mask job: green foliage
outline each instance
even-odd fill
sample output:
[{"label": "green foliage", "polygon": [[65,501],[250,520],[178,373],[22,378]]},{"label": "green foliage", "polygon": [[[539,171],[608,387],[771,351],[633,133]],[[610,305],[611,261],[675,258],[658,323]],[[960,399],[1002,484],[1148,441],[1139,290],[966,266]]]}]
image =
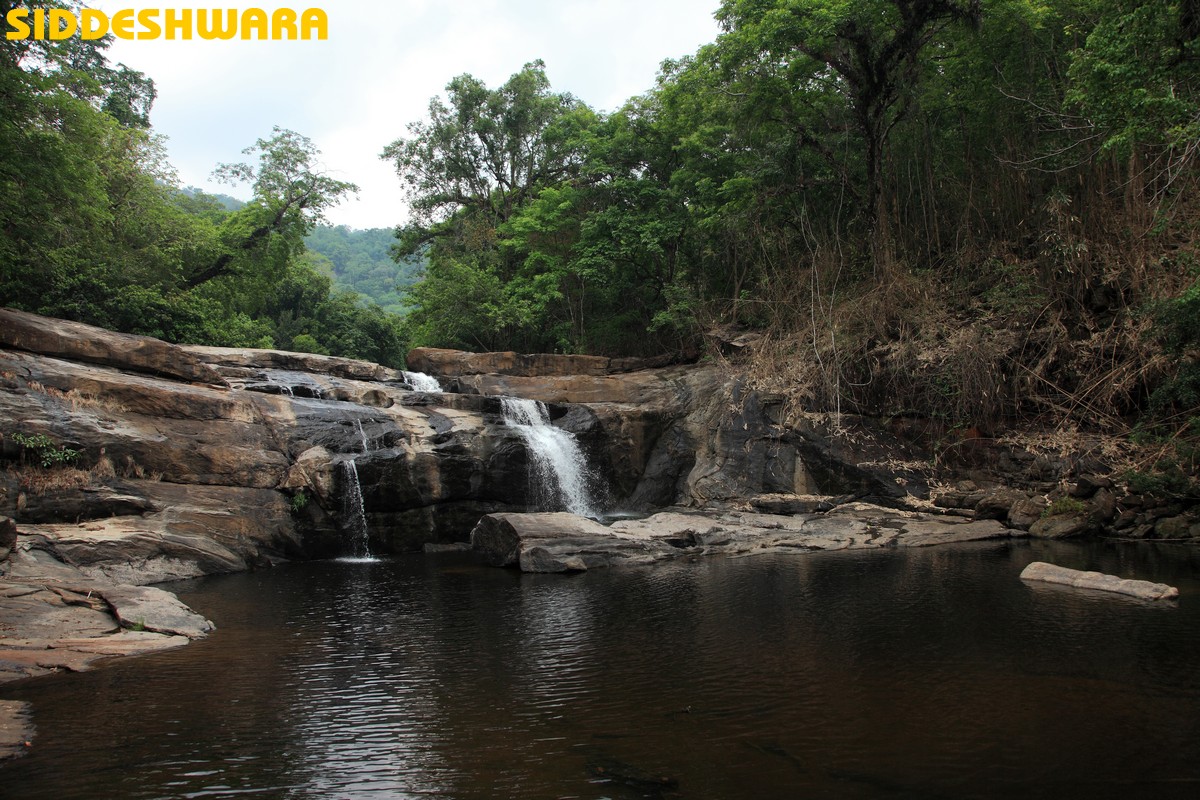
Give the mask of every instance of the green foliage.
[{"label": "green foliage", "polygon": [[75,463],[80,456],[80,452],[71,448],[59,445],[50,438],[44,434],[27,434],[20,432],[11,433],[10,438],[22,447],[22,460],[27,456],[32,456],[33,460],[44,468],[51,468]]},{"label": "green foliage", "polygon": [[1057,498],[1046,507],[1042,512],[1041,516],[1043,519],[1054,516],[1065,515],[1082,515],[1086,510],[1085,504],[1080,500],[1069,495],[1065,495]]},{"label": "green foliage", "polygon": [[1138,0],[1119,0],[1106,4],[1105,12],[1073,55],[1070,74],[1074,84],[1066,99],[1100,127],[1104,147],[1117,150],[1127,156],[1146,144],[1166,148],[1166,162],[1190,158],[1191,145],[1200,133],[1200,61],[1200,29],[1197,25],[1197,10],[1192,0],[1165,0],[1149,3]]},{"label": "green foliage", "polygon": [[303,489],[299,489],[292,497],[290,503],[290,509],[293,514],[299,514],[304,511],[308,504],[310,499],[307,493]]},{"label": "green foliage", "polygon": [[317,149],[302,135],[278,128],[245,152],[256,157],[251,164],[222,164],[217,174],[228,182],[249,184],[254,197],[247,203],[190,189],[178,189],[161,140],[146,129],[155,91],[151,80],[123,66],[109,67],[104,55],[107,40],[86,41],[77,37],[61,42],[42,40],[0,41],[0,209],[0,304],[178,342],[228,346],[288,347],[402,364],[405,347],[399,320],[349,294],[335,294],[330,281],[305,254],[304,241],[331,206],[355,187],[322,174]]},{"label": "green foliage", "polygon": [[390,313],[403,315],[409,310],[404,300],[403,291],[417,280],[421,267],[421,259],[415,256],[396,261],[392,258],[391,250],[395,243],[394,231],[390,229],[376,229],[358,230],[343,226],[318,225],[306,236],[305,245],[309,253],[323,258],[315,268],[332,277],[334,289],[356,293]]},{"label": "green foliage", "polygon": [[1176,461],[1167,458],[1155,464],[1153,470],[1129,470],[1123,475],[1130,492],[1158,497],[1186,499],[1200,498],[1200,485],[1194,477],[1194,464],[1191,471],[1187,471]]}]

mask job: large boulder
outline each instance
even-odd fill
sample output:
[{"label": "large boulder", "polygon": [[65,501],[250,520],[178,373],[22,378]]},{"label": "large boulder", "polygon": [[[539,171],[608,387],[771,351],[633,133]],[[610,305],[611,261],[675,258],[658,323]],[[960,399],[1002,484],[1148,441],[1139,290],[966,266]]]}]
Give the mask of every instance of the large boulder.
[{"label": "large boulder", "polygon": [[565,572],[612,566],[617,563],[646,564],[669,557],[671,548],[669,544],[649,538],[622,536],[591,520],[564,512],[518,514],[504,513],[484,516],[471,533],[472,548],[482,553],[493,566],[517,566],[524,572]]}]

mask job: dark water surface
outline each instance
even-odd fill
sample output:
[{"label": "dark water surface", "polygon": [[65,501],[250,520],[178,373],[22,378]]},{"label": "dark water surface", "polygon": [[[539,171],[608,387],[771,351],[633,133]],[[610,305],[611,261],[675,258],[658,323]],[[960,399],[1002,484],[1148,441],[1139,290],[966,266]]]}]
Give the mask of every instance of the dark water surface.
[{"label": "dark water surface", "polygon": [[[210,639],[167,654],[109,662],[93,672],[8,685],[0,696],[34,703],[38,734],[30,755],[0,767],[0,798],[636,798],[1112,798],[1200,797],[1200,554],[1188,548],[1037,543],[709,560],[566,576],[532,576],[480,566],[463,555],[413,556],[371,564],[318,563],[170,586],[220,627]],[[1177,605],[1152,605],[1109,595],[1024,585],[1016,576],[1034,559],[1173,583],[1183,592]]]}]

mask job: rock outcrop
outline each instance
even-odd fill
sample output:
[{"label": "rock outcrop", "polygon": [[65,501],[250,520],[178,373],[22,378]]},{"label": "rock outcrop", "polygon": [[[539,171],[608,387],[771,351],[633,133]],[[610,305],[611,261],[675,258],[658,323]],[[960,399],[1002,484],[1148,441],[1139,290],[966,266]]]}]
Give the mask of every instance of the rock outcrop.
[{"label": "rock outcrop", "polygon": [[920,547],[951,543],[1001,539],[1024,535],[993,520],[971,520],[903,512],[862,503],[850,503],[834,509],[831,513],[787,516],[737,512],[701,513],[693,511],[664,511],[642,519],[616,521],[610,527],[567,513],[492,514],[482,518],[471,534],[472,546],[493,565],[516,567],[525,572],[570,572],[617,566],[647,564],[672,558],[894,547]]},{"label": "rock outcrop", "polygon": [[12,678],[57,668],[82,669],[101,656],[174,646],[203,633],[203,622],[187,624],[188,612],[145,584],[270,565],[289,558],[337,555],[342,549],[343,461],[354,459],[362,482],[374,546],[380,551],[416,549],[428,541],[462,541],[483,513],[524,507],[525,453],[516,436],[502,424],[498,400],[483,397],[447,396],[435,407],[429,395],[411,390],[402,373],[365,362],[271,351],[190,348],[0,309],[0,498],[0,678]]},{"label": "rock outcrop", "polygon": [[1164,584],[1132,579],[1127,579],[1092,571],[1081,571],[1043,562],[1032,562],[1022,571],[1020,578],[1025,581],[1038,582],[1070,587],[1095,590],[1132,596],[1139,599],[1152,601],[1177,599],[1179,595],[1178,589]]}]

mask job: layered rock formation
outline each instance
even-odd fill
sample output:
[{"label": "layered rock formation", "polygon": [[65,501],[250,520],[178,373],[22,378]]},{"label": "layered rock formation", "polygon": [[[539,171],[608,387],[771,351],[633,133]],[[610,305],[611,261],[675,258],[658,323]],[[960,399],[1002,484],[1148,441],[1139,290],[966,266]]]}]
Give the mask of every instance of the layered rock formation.
[{"label": "layered rock formation", "polygon": [[167,595],[143,584],[269,565],[288,558],[337,555],[344,549],[341,531],[342,461],[355,459],[363,482],[374,545],[381,551],[419,548],[424,541],[462,540],[482,513],[523,507],[525,454],[517,438],[501,424],[496,399],[447,395],[437,398],[412,391],[401,373],[364,362],[268,351],[190,348],[0,309],[0,454],[5,466],[0,478],[0,680],[58,668],[81,669],[100,657],[172,646],[207,632],[203,620],[185,625],[186,608],[167,613]]},{"label": "layered rock formation", "polygon": [[472,533],[472,545],[495,566],[514,566],[525,572],[571,572],[616,566],[645,564],[684,557],[898,547],[920,547],[940,544],[1008,538],[1022,534],[993,520],[978,521],[897,511],[861,503],[844,504],[828,513],[786,516],[730,511],[714,513],[669,510],[642,519],[617,521],[608,526],[566,513],[493,514],[482,518]]}]

